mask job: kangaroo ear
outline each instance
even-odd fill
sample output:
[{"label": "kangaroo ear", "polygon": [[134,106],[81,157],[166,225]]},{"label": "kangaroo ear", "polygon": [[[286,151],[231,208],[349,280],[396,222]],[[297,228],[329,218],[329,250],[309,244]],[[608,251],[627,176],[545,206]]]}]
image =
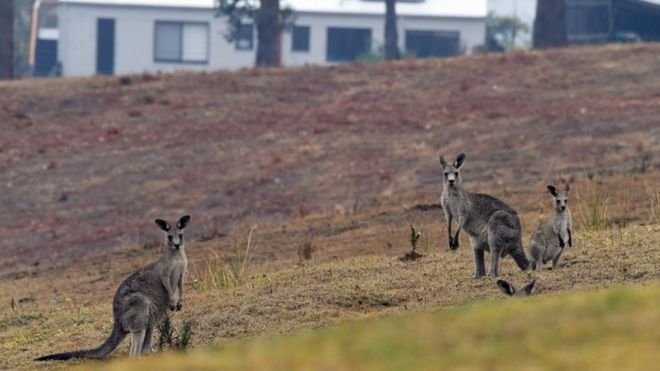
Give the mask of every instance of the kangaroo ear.
[{"label": "kangaroo ear", "polygon": [[457,157],[455,161],[454,166],[458,169],[460,169],[462,166],[464,162],[466,156],[464,153],[460,153]]},{"label": "kangaroo ear", "polygon": [[568,194],[570,190],[570,186],[569,183],[566,183],[565,188],[565,192]]},{"label": "kangaroo ear", "polygon": [[514,295],[515,291],[515,289],[507,282],[503,280],[499,280],[498,279],[497,284],[501,291],[506,295],[510,296]]},{"label": "kangaroo ear", "polygon": [[184,229],[190,220],[190,216],[188,215],[184,215],[186,216],[181,217],[177,224],[177,229],[181,229],[180,230]]},{"label": "kangaroo ear", "polygon": [[168,232],[171,228],[171,226],[165,221],[161,219],[156,219],[155,222],[158,227],[162,230],[166,232]]},{"label": "kangaroo ear", "polygon": [[557,197],[558,194],[556,189],[555,186],[551,185],[548,185],[547,188],[548,191],[552,196]]},{"label": "kangaroo ear", "polygon": [[522,288],[522,289],[525,293],[526,296],[528,296],[532,294],[535,288],[535,284],[536,280],[533,280]]},{"label": "kangaroo ear", "polygon": [[441,154],[439,157],[439,160],[442,168],[445,169],[448,165],[445,159]]}]

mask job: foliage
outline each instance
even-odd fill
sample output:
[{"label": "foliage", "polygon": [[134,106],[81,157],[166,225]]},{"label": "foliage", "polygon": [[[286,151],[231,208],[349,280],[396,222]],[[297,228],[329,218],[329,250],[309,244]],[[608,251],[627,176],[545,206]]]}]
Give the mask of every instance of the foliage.
[{"label": "foliage", "polygon": [[410,242],[412,249],[412,251],[415,251],[417,247],[417,243],[419,239],[421,236],[421,232],[420,232],[412,225],[410,225],[411,232],[410,237]]},{"label": "foliage", "polygon": [[193,287],[196,289],[208,288],[213,289],[218,289],[238,286],[246,280],[249,268],[249,264],[253,247],[253,237],[256,226],[252,226],[248,234],[247,238],[244,242],[237,236],[235,239],[235,255],[228,259],[224,255],[210,249],[211,254],[204,258],[203,266],[193,280]]},{"label": "foliage", "polygon": [[403,256],[398,259],[401,261],[414,261],[424,256],[416,251],[418,242],[422,235],[420,231],[419,231],[412,225],[410,225],[410,233],[409,242],[411,246],[411,251],[407,253]]},{"label": "foliage", "polygon": [[505,50],[512,50],[516,45],[517,40],[520,35],[525,35],[529,34],[530,28],[528,24],[524,23],[521,19],[516,16],[500,16],[490,11],[486,21],[487,29],[487,39],[493,41]]},{"label": "foliage", "polygon": [[[250,0],[216,0],[216,16],[224,16],[228,17],[229,28],[224,37],[230,42],[236,41],[241,24],[252,21],[257,24],[262,20],[260,15],[258,1]],[[294,25],[295,19],[295,13],[291,7],[285,6],[280,9],[280,24],[281,30],[285,30],[289,29]]]},{"label": "foliage", "polygon": [[166,347],[171,349],[184,351],[189,347],[192,334],[192,324],[188,321],[183,321],[179,330],[180,331],[176,331],[168,316],[159,324],[157,328],[159,335],[158,347],[160,351],[163,351]]},{"label": "foliage", "polygon": [[[366,52],[361,54],[357,56],[357,61],[364,62],[377,62],[385,60],[385,48],[384,44],[378,44],[370,50]],[[407,59],[414,58],[415,56],[414,52],[410,51],[406,51],[401,54],[400,59]]]}]

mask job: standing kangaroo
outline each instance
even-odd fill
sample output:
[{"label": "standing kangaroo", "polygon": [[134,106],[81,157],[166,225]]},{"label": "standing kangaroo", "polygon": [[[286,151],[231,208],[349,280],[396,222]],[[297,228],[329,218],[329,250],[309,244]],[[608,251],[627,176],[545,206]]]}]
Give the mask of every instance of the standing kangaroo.
[{"label": "standing kangaroo", "polygon": [[540,271],[543,265],[552,259],[552,264],[553,270],[558,267],[567,242],[569,247],[572,247],[572,219],[570,211],[568,207],[568,194],[570,190],[570,186],[566,184],[564,191],[559,193],[553,185],[547,185],[548,192],[553,196],[554,214],[552,218],[539,226],[537,230],[532,237],[529,246],[529,251],[532,261],[531,268],[536,271]]},{"label": "standing kangaroo", "polygon": [[174,231],[166,221],[158,219],[154,221],[162,231],[166,232],[166,241],[159,259],[134,273],[125,280],[119,287],[113,299],[113,312],[114,322],[112,332],[103,344],[94,349],[84,350],[47,355],[36,359],[36,361],[59,360],[67,360],[73,358],[102,358],[111,353],[130,332],[132,336],[129,354],[132,358],[139,356],[143,352],[148,353],[152,351],[152,341],[154,328],[167,314],[167,309],[179,311],[182,307],[183,283],[183,275],[187,267],[187,260],[184,247],[183,230],[190,220],[190,216],[186,215],[179,220]]},{"label": "standing kangaroo", "polygon": [[[529,262],[523,249],[521,238],[521,224],[516,211],[500,200],[485,194],[470,193],[463,189],[460,171],[465,159],[465,154],[461,153],[457,157],[453,164],[449,165],[441,155],[440,162],[444,172],[444,187],[441,198],[442,206],[447,220],[449,248],[455,251],[459,246],[459,234],[462,228],[468,234],[475,258],[475,271],[474,278],[479,278],[485,276],[484,252],[489,251],[491,256],[490,275],[498,277],[500,258],[510,254],[521,270],[527,270]],[[452,220],[457,222],[458,228],[454,236],[452,233]]]}]

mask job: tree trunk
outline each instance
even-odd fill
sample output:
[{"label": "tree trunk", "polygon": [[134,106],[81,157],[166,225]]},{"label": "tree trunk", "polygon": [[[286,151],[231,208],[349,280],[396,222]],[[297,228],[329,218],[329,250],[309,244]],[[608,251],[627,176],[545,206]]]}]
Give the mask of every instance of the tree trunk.
[{"label": "tree trunk", "polygon": [[260,0],[260,7],[256,15],[257,37],[258,38],[257,47],[256,66],[281,66],[281,39],[282,27],[280,18],[280,7],[279,0]]},{"label": "tree trunk", "polygon": [[567,44],[566,23],[566,11],[565,0],[537,0],[536,18],[534,23],[533,38],[533,44],[534,48],[548,48],[565,46]]},{"label": "tree trunk", "polygon": [[14,76],[14,0],[0,0],[0,79],[12,79]]},{"label": "tree trunk", "polygon": [[395,60],[400,58],[400,54],[398,44],[397,19],[396,10],[396,0],[385,0],[386,5],[385,28],[385,32],[384,36],[385,42],[385,60]]}]

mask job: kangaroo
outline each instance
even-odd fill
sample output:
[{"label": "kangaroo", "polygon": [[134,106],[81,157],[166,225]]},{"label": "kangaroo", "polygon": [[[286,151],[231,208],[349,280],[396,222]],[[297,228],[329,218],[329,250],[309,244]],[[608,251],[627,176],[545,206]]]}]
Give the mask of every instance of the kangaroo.
[{"label": "kangaroo", "polygon": [[147,353],[152,352],[152,341],[154,328],[167,314],[167,309],[178,311],[182,309],[183,283],[183,275],[187,267],[187,261],[184,246],[183,230],[190,220],[190,216],[186,215],[179,220],[174,231],[166,221],[160,219],[154,220],[158,227],[166,233],[166,238],[161,257],[154,262],[138,270],[126,279],[119,287],[113,299],[113,316],[114,322],[112,332],[102,345],[93,349],[53,354],[34,359],[38,361],[59,360],[67,360],[73,358],[102,358],[112,352],[130,332],[132,336],[131,345],[129,353],[130,357],[138,357],[142,352]]},{"label": "kangaroo", "polygon": [[[449,245],[450,250],[456,250],[459,246],[459,234],[462,228],[468,234],[475,258],[475,269],[474,278],[479,278],[485,276],[484,251],[490,251],[491,261],[489,274],[496,277],[499,271],[500,258],[510,254],[518,266],[523,271],[527,269],[529,264],[522,245],[521,234],[521,223],[515,210],[500,200],[488,195],[466,192],[462,186],[462,180],[460,172],[466,156],[462,153],[457,156],[453,164],[448,164],[441,155],[440,161],[444,174],[444,187],[441,198],[441,203],[447,220]],[[458,227],[456,233],[452,235],[452,220],[456,220]]]},{"label": "kangaroo", "polygon": [[510,296],[528,296],[532,294],[534,290],[535,286],[536,280],[531,281],[526,285],[519,291],[518,291],[510,284],[506,281],[502,280],[497,280],[497,284],[500,289],[505,295]]},{"label": "kangaroo", "polygon": [[529,247],[529,252],[532,260],[531,265],[532,270],[539,271],[545,263],[552,260],[552,264],[553,270],[558,267],[567,242],[569,247],[572,247],[572,220],[570,211],[568,207],[568,196],[570,189],[570,185],[566,184],[564,191],[560,193],[552,184],[547,186],[548,192],[553,196],[554,214],[552,218],[539,226],[531,239]]}]

